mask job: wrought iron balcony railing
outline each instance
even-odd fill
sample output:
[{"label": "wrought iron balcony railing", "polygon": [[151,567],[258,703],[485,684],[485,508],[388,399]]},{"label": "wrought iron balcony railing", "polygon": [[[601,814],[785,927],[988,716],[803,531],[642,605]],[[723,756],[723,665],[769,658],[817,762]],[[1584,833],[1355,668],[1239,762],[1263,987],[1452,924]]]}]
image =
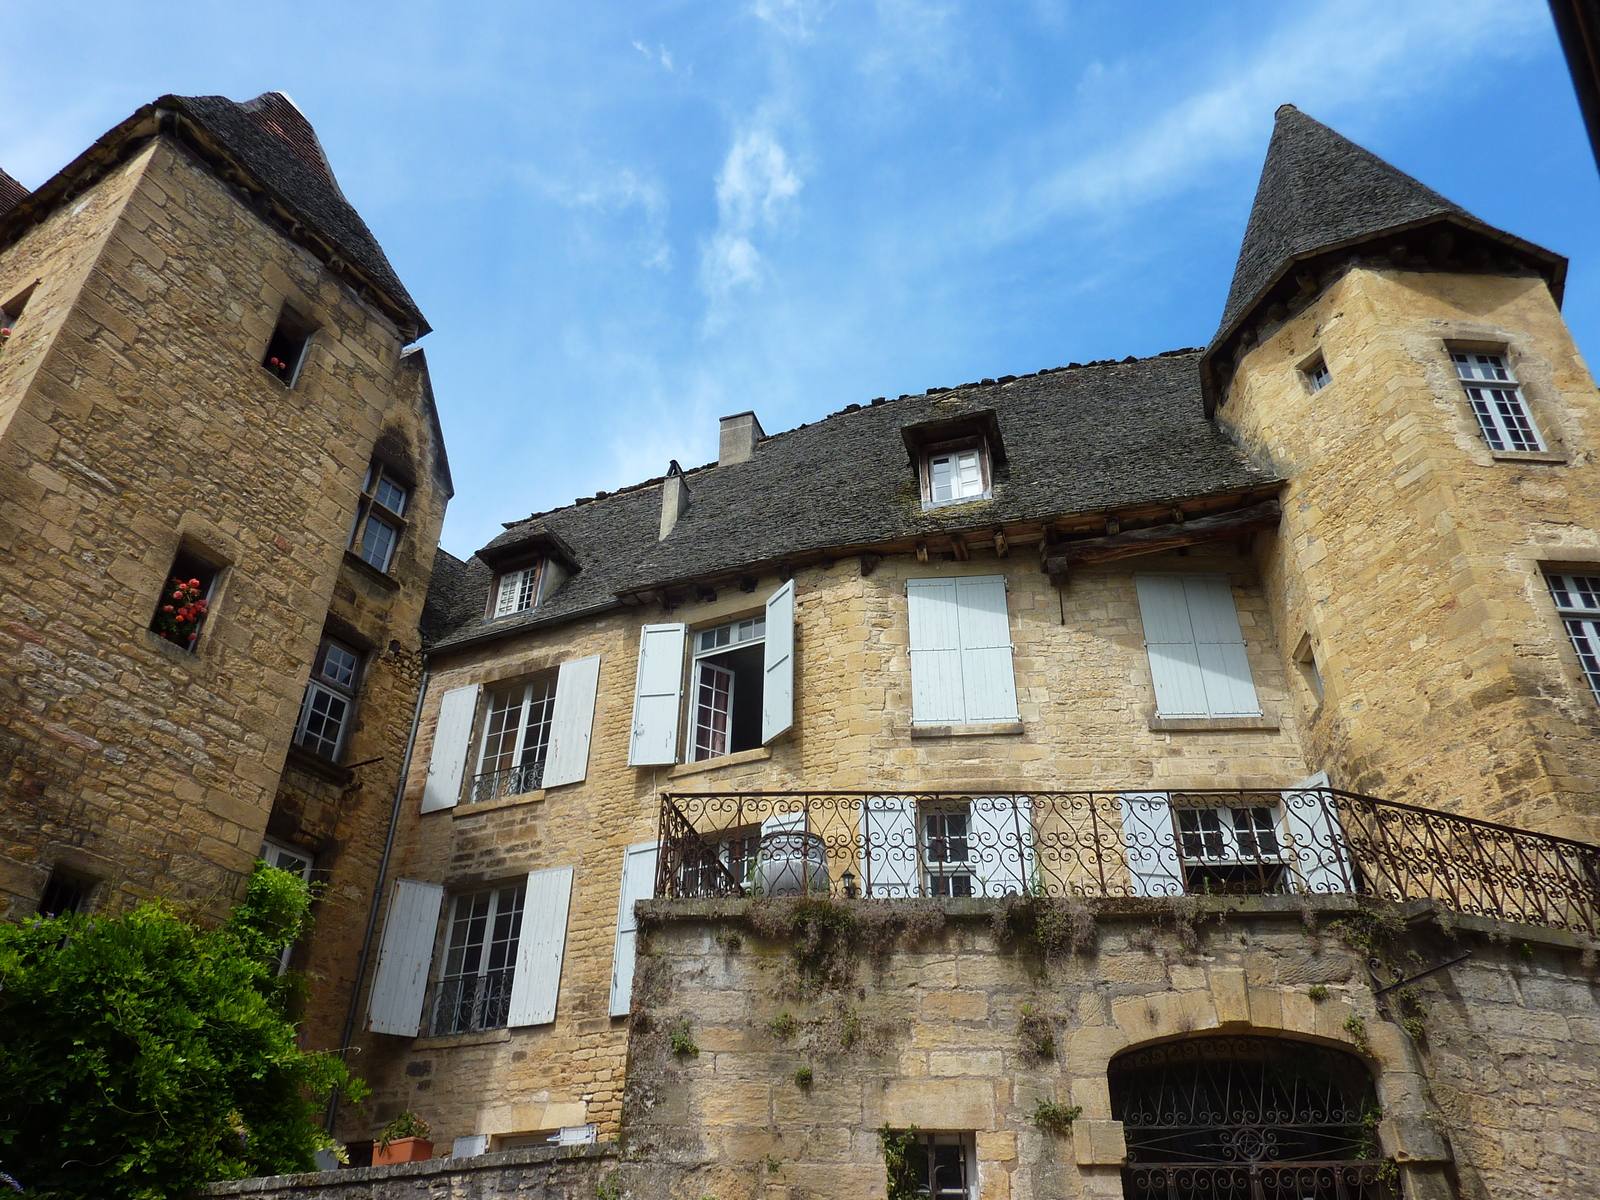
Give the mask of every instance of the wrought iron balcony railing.
[{"label": "wrought iron balcony railing", "polygon": [[1174,896],[1186,894],[1356,893],[1394,900],[1432,899],[1460,912],[1600,935],[1600,846],[1325,788],[1279,790],[1062,792],[1020,794],[808,792],[669,794],[661,798],[657,897],[784,895],[812,892],[867,898],[946,896]]},{"label": "wrought iron balcony railing", "polygon": [[466,802],[471,805],[501,798],[519,795],[538,790],[541,786],[545,760],[503,770],[480,773],[472,779]]},{"label": "wrought iron balcony railing", "polygon": [[433,985],[428,1005],[429,1027],[432,1036],[439,1036],[504,1028],[507,1023],[514,970],[509,968],[476,975],[447,977]]}]

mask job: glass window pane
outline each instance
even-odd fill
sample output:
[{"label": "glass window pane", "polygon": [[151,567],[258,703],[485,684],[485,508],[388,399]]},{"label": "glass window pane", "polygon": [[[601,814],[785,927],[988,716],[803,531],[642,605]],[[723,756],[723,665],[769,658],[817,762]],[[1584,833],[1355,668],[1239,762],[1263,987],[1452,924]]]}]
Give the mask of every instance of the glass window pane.
[{"label": "glass window pane", "polygon": [[696,696],[694,758],[697,761],[726,755],[731,721],[734,676],[733,672],[711,663],[701,663],[699,669]]},{"label": "glass window pane", "polygon": [[403,515],[408,496],[407,490],[387,478],[379,479],[374,496],[376,502],[397,515]]},{"label": "glass window pane", "polygon": [[358,656],[352,651],[336,642],[325,640],[323,648],[321,675],[330,682],[347,689],[353,688],[356,671],[359,661]]},{"label": "glass window pane", "polygon": [[382,571],[387,571],[398,537],[398,531],[375,517],[369,517],[363,533],[360,557],[371,565]]}]

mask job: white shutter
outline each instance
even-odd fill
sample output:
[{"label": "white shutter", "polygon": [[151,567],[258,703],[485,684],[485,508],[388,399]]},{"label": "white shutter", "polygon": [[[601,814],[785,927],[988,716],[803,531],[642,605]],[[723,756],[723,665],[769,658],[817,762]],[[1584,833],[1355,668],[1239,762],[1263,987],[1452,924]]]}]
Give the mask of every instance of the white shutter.
[{"label": "white shutter", "polygon": [[527,879],[516,967],[512,983],[507,1024],[511,1027],[545,1024],[554,1022],[561,972],[573,874],[573,867],[561,867],[529,873]]},{"label": "white shutter", "polygon": [[1164,717],[1203,717],[1208,715],[1198,651],[1195,644],[1182,574],[1136,574],[1135,580],[1155,694],[1157,715]]},{"label": "white shutter", "polygon": [[464,769],[476,711],[479,687],[475,684],[449,690],[443,694],[437,719],[421,811],[426,812],[455,807],[459,800]]},{"label": "white shutter", "polygon": [[793,726],[794,719],[794,584],[791,578],[766,601],[765,614],[764,674],[761,742],[766,745]]},{"label": "white shutter", "polygon": [[1260,709],[1250,670],[1231,585],[1227,577],[1219,574],[1191,574],[1182,577],[1209,716],[1219,717],[1260,715]]},{"label": "white shutter", "polygon": [[862,824],[864,846],[863,895],[873,898],[901,898],[917,896],[921,890],[915,804],[907,796],[883,795],[864,798]]},{"label": "white shutter", "polygon": [[561,663],[559,668],[549,747],[542,783],[547,788],[581,781],[586,778],[601,659],[596,655]]},{"label": "white shutter", "polygon": [[633,766],[675,763],[683,672],[683,663],[687,626],[678,623],[647,625],[642,628],[637,672],[629,762]]},{"label": "white shutter", "polygon": [[497,618],[510,615],[517,611],[516,604],[524,572],[519,570],[500,574],[498,581],[498,589],[494,615]]},{"label": "white shutter", "polygon": [[961,671],[966,723],[1008,722],[1019,720],[1016,696],[1005,580],[1003,576],[985,576],[954,579],[961,653]]},{"label": "white shutter", "polygon": [[976,883],[975,894],[984,896],[1025,895],[1030,893],[1034,870],[1034,835],[1030,797],[974,797],[969,804],[969,859]]},{"label": "white shutter", "polygon": [[966,719],[962,680],[959,609],[954,579],[913,579],[907,581],[912,686],[913,722],[917,724],[941,724],[964,723]]},{"label": "white shutter", "polygon": [[1131,878],[1133,894],[1139,896],[1177,896],[1185,893],[1184,880],[1168,795],[1160,792],[1123,794],[1118,797],[1123,829],[1123,841]]},{"label": "white shutter", "polygon": [[627,1016],[631,1007],[631,990],[636,958],[637,924],[634,907],[636,902],[653,897],[657,867],[657,842],[651,841],[630,846],[625,850],[621,883],[609,1010],[611,1017]]},{"label": "white shutter", "polygon": [[419,1033],[429,971],[444,889],[440,885],[399,878],[395,884],[386,919],[377,968],[369,998],[369,1028],[372,1032],[414,1037]]},{"label": "white shutter", "polygon": [[1304,893],[1326,894],[1353,891],[1345,850],[1343,833],[1338,821],[1333,799],[1321,792],[1301,789],[1328,788],[1329,782],[1326,772],[1321,772],[1282,792],[1283,821],[1296,871],[1295,890]]}]

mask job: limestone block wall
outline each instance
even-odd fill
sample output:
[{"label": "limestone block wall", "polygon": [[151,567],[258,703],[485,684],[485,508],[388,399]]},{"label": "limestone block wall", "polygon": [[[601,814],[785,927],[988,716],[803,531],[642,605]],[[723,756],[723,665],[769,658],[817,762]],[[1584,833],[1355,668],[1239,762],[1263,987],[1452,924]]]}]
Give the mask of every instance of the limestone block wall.
[{"label": "limestone block wall", "polygon": [[[1309,756],[1338,786],[1589,840],[1600,838],[1599,708],[1554,608],[1540,568],[1600,571],[1600,479],[1593,462],[1599,407],[1593,380],[1541,279],[1352,268],[1302,311],[1265,336],[1242,364],[1217,419],[1247,447],[1289,478],[1281,537],[1261,539],[1265,582],[1285,656],[1309,635],[1326,689],[1321,700],[1302,687],[1298,709]],[[1481,437],[1447,353],[1450,346],[1505,352],[1552,454],[1496,457]],[[1299,368],[1320,352],[1332,382],[1313,394]]]},{"label": "limestone block wall", "polygon": [[[879,1126],[975,1134],[979,1194],[987,1200],[1122,1195],[1123,1130],[1110,1105],[1106,1066],[1121,1050],[1211,1031],[1290,1038],[1349,1050],[1370,1067],[1383,1114],[1374,1131],[1407,1197],[1500,1198],[1591,1194],[1600,1183],[1600,1143],[1592,1113],[1600,1095],[1595,1049],[1600,1008],[1593,959],[1567,937],[1485,922],[1405,925],[1400,912],[1385,917],[1398,932],[1382,953],[1415,971],[1472,951],[1468,961],[1417,983],[1410,1034],[1397,1023],[1393,1000],[1376,1000],[1365,967],[1367,918],[1345,897],[1171,901],[1098,901],[1080,910],[1078,949],[1050,958],[1028,936],[999,936],[996,901],[862,902],[853,907],[877,952],[857,952],[841,977],[799,969],[786,928],[797,916],[784,902],[659,902],[647,910],[648,943],[640,962],[628,1068],[626,1194],[680,1197],[784,1196],[789,1200],[884,1196]],[[1038,1101],[1082,1107],[1068,1134],[1048,1133],[1032,1121]],[[1040,1017],[1051,1052],[1038,1053]]]},{"label": "limestone block wall", "polygon": [[[403,1107],[424,1114],[440,1135],[503,1134],[595,1121],[610,1136],[621,1121],[626,1022],[607,1015],[624,850],[631,844],[655,840],[662,792],[819,789],[1028,791],[1174,787],[1287,786],[1308,775],[1290,711],[1292,696],[1254,561],[1229,547],[1225,551],[1158,556],[1079,574],[1059,593],[1030,557],[980,557],[965,563],[886,558],[866,577],[855,558],[796,573],[796,727],[767,749],[676,767],[631,768],[627,760],[640,625],[674,619],[699,627],[758,613],[779,580],[768,575],[748,594],[735,591],[665,613],[658,607],[621,609],[540,631],[434,654],[397,837],[394,876],[443,884],[451,896],[549,867],[572,866],[575,872],[556,1016],[552,1025],[442,1038],[361,1034],[357,1067],[375,1089],[364,1113],[341,1113],[340,1137],[366,1138]],[[598,700],[585,782],[424,815],[419,811],[442,694],[455,687],[509,681],[590,653],[601,655]],[[978,736],[912,736],[906,578],[1000,573],[1007,578],[1021,732]],[[1230,576],[1265,719],[1259,729],[1151,730],[1154,699],[1131,570],[1212,570]],[[446,933],[441,919],[432,978],[438,977]]]},{"label": "limestone block wall", "polygon": [[[395,327],[247,209],[221,182],[159,138],[71,205],[0,254],[0,301],[39,279],[0,365],[0,692],[0,894],[13,915],[29,913],[52,866],[60,864],[101,880],[95,902],[115,905],[168,894],[224,912],[261,844],[308,670],[334,593],[364,472],[393,401],[400,343]],[[172,555],[186,542],[226,564],[197,653],[182,652],[147,631]],[[319,323],[298,384],[289,390],[258,366],[285,300]]]}]

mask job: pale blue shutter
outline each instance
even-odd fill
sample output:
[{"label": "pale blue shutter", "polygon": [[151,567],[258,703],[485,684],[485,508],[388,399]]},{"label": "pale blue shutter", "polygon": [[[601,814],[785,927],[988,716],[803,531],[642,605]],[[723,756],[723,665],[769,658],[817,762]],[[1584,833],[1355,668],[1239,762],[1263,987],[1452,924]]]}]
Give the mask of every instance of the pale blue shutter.
[{"label": "pale blue shutter", "polygon": [[962,678],[959,607],[954,580],[930,579],[907,580],[913,720],[917,724],[940,724],[963,723],[966,719]]},{"label": "pale blue shutter", "polygon": [[1329,787],[1328,773],[1320,772],[1282,793],[1283,823],[1294,864],[1296,891],[1317,894],[1344,893],[1353,891],[1342,830],[1338,821],[1334,798],[1319,790]]},{"label": "pale blue shutter", "polygon": [[395,884],[388,909],[377,968],[369,998],[369,1030],[375,1032],[415,1038],[419,1032],[429,972],[444,889],[441,885],[399,878]]},{"label": "pale blue shutter", "polygon": [[1231,585],[1227,577],[1219,574],[1181,575],[1205,693],[1208,715],[1215,717],[1256,716],[1261,712],[1252,679]]},{"label": "pale blue shutter", "polygon": [[864,846],[863,895],[874,898],[914,897],[920,893],[920,874],[915,805],[908,797],[895,795],[868,796],[863,801],[862,832]]},{"label": "pale blue shutter", "polygon": [[595,655],[562,663],[559,669],[547,760],[541,785],[547,788],[581,781],[586,778],[601,659]]},{"label": "pale blue shutter", "polygon": [[963,577],[954,580],[957,608],[965,723],[1012,722],[1019,719],[1016,696],[1005,581],[1004,576]]},{"label": "pale blue shutter", "polygon": [[655,624],[643,626],[641,633],[629,761],[632,766],[676,763],[686,629],[685,624]]},{"label": "pale blue shutter", "polygon": [[1132,894],[1138,896],[1176,896],[1186,892],[1168,794],[1160,792],[1119,794],[1125,853],[1130,873]]},{"label": "pale blue shutter", "polygon": [[975,894],[993,896],[1031,894],[1034,873],[1034,835],[1030,797],[974,797],[969,804],[969,859],[976,883]]},{"label": "pale blue shutter", "polygon": [[479,686],[475,684],[446,691],[442,696],[435,728],[421,811],[428,812],[456,806],[460,797],[462,781],[477,705]]},{"label": "pale blue shutter", "polygon": [[1182,574],[1136,574],[1135,580],[1155,694],[1157,716],[1179,718],[1208,716],[1199,657],[1192,629]]},{"label": "pale blue shutter", "polygon": [[571,866],[531,872],[526,879],[525,898],[515,972],[513,977],[507,1023],[511,1027],[545,1024],[554,1022],[563,958],[573,872]]},{"label": "pale blue shutter", "polygon": [[765,608],[764,674],[762,710],[762,744],[767,744],[792,727],[794,722],[794,582],[790,579],[767,600]]},{"label": "pale blue shutter", "polygon": [[631,1007],[631,990],[636,960],[637,926],[635,903],[653,897],[657,867],[657,843],[653,841],[631,845],[624,854],[609,1009],[609,1014],[615,1017],[628,1015]]}]

